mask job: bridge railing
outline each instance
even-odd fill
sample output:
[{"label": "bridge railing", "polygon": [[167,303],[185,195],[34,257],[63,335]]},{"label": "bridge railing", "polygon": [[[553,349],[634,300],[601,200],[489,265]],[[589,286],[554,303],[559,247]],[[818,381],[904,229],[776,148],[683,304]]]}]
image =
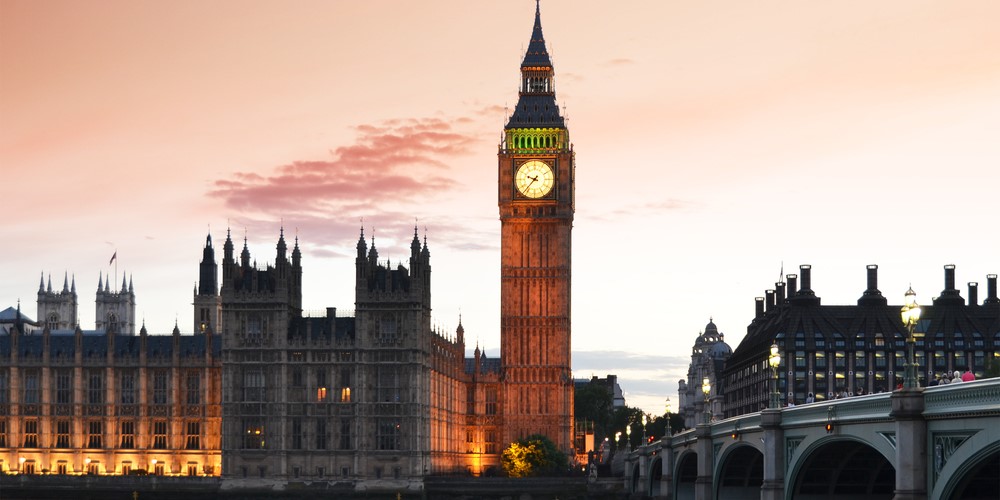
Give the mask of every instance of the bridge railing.
[{"label": "bridge railing", "polygon": [[925,389],[924,396],[925,409],[923,414],[925,418],[932,419],[950,418],[960,415],[1000,415],[1000,378],[992,378],[956,384],[949,384],[932,387]]}]

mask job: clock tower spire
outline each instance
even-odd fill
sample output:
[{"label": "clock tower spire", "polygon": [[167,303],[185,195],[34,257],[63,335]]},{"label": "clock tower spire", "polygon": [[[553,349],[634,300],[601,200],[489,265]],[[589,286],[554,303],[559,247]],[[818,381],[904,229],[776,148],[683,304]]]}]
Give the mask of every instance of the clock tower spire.
[{"label": "clock tower spire", "polygon": [[501,358],[504,381],[503,442],[508,443],[532,434],[545,434],[562,450],[571,451],[573,424],[573,384],[571,370],[571,235],[574,212],[574,180],[575,156],[564,119],[556,102],[553,68],[543,35],[538,3],[530,41],[520,68],[521,76],[517,103],[505,127],[498,153],[498,200],[501,229]]}]

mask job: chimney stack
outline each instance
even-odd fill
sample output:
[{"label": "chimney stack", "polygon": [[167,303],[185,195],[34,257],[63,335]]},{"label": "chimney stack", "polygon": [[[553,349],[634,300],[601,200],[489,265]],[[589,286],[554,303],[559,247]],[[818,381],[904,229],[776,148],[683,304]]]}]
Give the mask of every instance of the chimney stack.
[{"label": "chimney stack", "polygon": [[797,292],[797,280],[798,276],[795,274],[789,274],[786,276],[787,286],[787,297],[792,298]]},{"label": "chimney stack", "polygon": [[775,291],[770,289],[765,291],[766,297],[766,311],[769,312],[775,307]]},{"label": "chimney stack", "polygon": [[801,288],[797,295],[813,295],[813,292],[811,288],[811,265],[800,265],[801,284]]},{"label": "chimney stack", "polygon": [[755,319],[762,317],[764,315],[765,307],[765,297],[755,297]]},{"label": "chimney stack", "polygon": [[780,306],[784,303],[786,299],[785,290],[786,285],[782,282],[775,282],[776,300],[776,305]]},{"label": "chimney stack", "polygon": [[995,304],[1000,303],[1000,299],[997,294],[997,274],[988,274],[987,277],[987,298],[984,302],[984,304]]},{"label": "chimney stack", "polygon": [[969,297],[968,301],[968,305],[978,305],[978,282],[968,282],[968,295]]},{"label": "chimney stack", "polygon": [[955,265],[951,264],[944,266],[945,274],[945,291],[952,291],[956,290],[955,285]]},{"label": "chimney stack", "polygon": [[877,285],[878,277],[878,266],[873,264],[867,266],[867,287],[866,294],[872,294],[881,295]]}]

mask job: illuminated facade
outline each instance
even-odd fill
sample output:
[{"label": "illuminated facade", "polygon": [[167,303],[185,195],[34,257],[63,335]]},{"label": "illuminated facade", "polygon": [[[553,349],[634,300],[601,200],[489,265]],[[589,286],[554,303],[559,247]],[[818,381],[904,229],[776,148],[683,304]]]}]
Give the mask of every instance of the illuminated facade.
[{"label": "illuminated facade", "polygon": [[571,371],[571,236],[574,213],[574,152],[565,123],[556,101],[552,67],[543,35],[537,6],[532,36],[520,68],[521,78],[518,102],[506,125],[498,153],[498,200],[501,228],[501,361],[504,380],[502,442],[511,442],[532,434],[545,434],[563,451],[573,448],[573,381]]},{"label": "illuminated facade", "polygon": [[0,336],[0,467],[5,473],[48,474],[139,474],[207,476],[220,474],[220,429],[221,425],[219,340],[209,332],[204,335],[181,335],[176,327],[171,335],[148,335],[144,326],[138,336],[109,333],[101,330],[51,329],[47,325],[33,331],[22,316]]}]

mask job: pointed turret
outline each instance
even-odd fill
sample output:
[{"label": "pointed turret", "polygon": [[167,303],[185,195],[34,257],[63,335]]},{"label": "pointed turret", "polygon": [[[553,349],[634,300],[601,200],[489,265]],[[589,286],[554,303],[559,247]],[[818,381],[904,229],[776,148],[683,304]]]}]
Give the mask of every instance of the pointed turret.
[{"label": "pointed turret", "polygon": [[132,275],[130,273],[129,277],[128,286],[128,292],[130,295],[134,295],[133,283],[132,279]]},{"label": "pointed turret", "polygon": [[279,239],[276,247],[277,251],[275,264],[277,265],[282,263],[287,260],[287,248],[286,243],[284,239],[283,232],[283,226],[281,226],[279,232]]},{"label": "pointed turret", "polygon": [[375,243],[374,228],[373,233],[371,239],[371,247],[368,254],[368,258],[371,264],[374,266],[378,265],[378,253],[376,249]]},{"label": "pointed turret", "polygon": [[226,239],[224,243],[224,263],[233,263],[233,254],[234,248],[233,243],[231,239],[231,230],[227,227],[227,232]]},{"label": "pointed turret", "polygon": [[358,259],[364,259],[367,252],[367,244],[365,240],[364,229],[362,225],[360,232],[360,236],[358,242],[356,246],[357,250],[357,255]]},{"label": "pointed turret", "polygon": [[62,293],[69,293],[69,292],[68,272],[64,272],[64,283],[62,291]]},{"label": "pointed turret", "polygon": [[414,233],[413,238],[411,242],[411,257],[416,258],[420,251],[421,246],[420,241],[418,235],[418,229],[416,225],[414,227]]},{"label": "pointed turret", "polygon": [[243,248],[241,252],[241,267],[250,267],[250,254],[248,248],[247,240],[246,235],[244,239],[244,244]]},{"label": "pointed turret", "polygon": [[105,280],[105,293],[110,293],[111,289],[110,288],[110,274],[108,274]]},{"label": "pointed turret", "polygon": [[123,273],[121,288],[119,293],[125,293],[128,289],[128,283],[126,279],[126,277]]},{"label": "pointed turret", "polygon": [[[203,257],[199,267],[199,285],[196,291],[196,295],[206,295],[213,296],[217,294],[219,289],[217,283],[218,275],[218,268],[215,261],[211,235],[206,236],[206,243],[203,249]],[[226,244],[231,250],[231,242],[228,238],[228,232]]]},{"label": "pointed turret", "polygon": [[103,273],[99,273],[99,280],[97,288],[98,293],[103,291]]},{"label": "pointed turret", "polygon": [[44,293],[45,288],[44,286],[45,282],[44,277],[44,272],[45,271],[41,272],[39,288],[38,293]]},{"label": "pointed turret", "polygon": [[75,274],[72,278],[71,285],[71,293],[74,294],[76,293],[75,276]]},{"label": "pointed turret", "polygon": [[292,253],[292,265],[295,267],[299,267],[301,262],[301,254],[298,241],[298,236],[296,235],[295,237],[293,250]]},{"label": "pointed turret", "polygon": [[464,345],[464,328],[462,324],[462,318],[461,313],[459,317],[459,322],[456,330],[456,334],[457,342]]},{"label": "pointed turret", "polygon": [[46,292],[48,293],[52,293],[51,276],[51,275],[48,276]]}]

